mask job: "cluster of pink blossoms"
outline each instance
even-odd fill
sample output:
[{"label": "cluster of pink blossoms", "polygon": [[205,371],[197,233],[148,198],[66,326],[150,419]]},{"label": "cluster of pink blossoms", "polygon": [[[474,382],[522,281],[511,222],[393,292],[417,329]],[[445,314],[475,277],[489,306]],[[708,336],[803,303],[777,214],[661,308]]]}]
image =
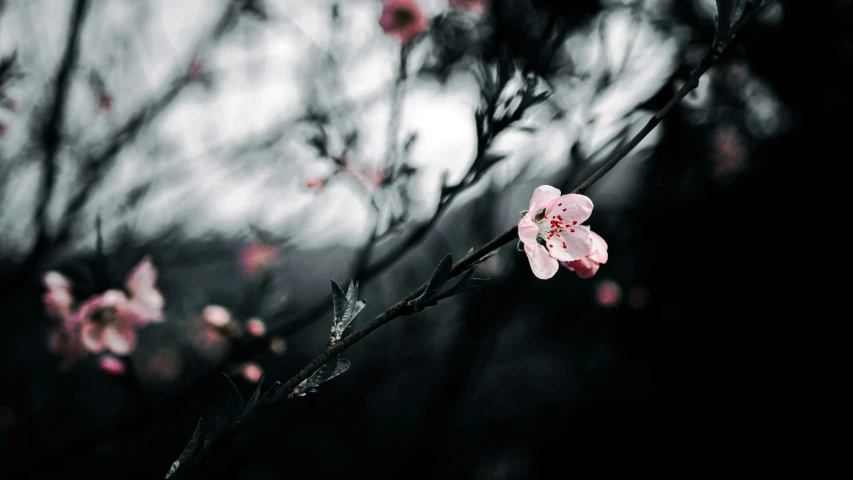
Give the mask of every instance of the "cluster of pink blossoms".
[{"label": "cluster of pink blossoms", "polygon": [[530,203],[530,208],[523,216],[518,225],[518,235],[522,242],[533,272],[539,279],[549,279],[555,275],[561,264],[584,279],[593,277],[597,272],[601,264],[608,261],[607,244],[604,239],[582,224],[590,217],[593,207],[592,201],[584,195],[574,194],[561,195],[560,190],[544,184],[535,190]]},{"label": "cluster of pink blossoms", "polygon": [[[108,290],[77,305],[71,291],[71,282],[58,272],[52,271],[45,274],[44,283],[47,290],[43,298],[47,313],[60,320],[60,324],[51,332],[49,345],[51,350],[63,358],[62,368],[66,369],[89,353],[99,353],[107,351],[119,356],[128,355],[136,348],[137,336],[136,330],[144,325],[163,321],[164,298],[156,287],[157,271],[147,255],[129,274],[126,281],[127,294],[120,290]],[[106,373],[117,374],[124,371],[120,360],[111,356],[104,356],[99,363]]]},{"label": "cluster of pink blossoms", "polygon": [[[405,44],[410,42],[420,34],[427,31],[430,26],[430,19],[423,14],[415,0],[385,0],[379,19],[379,23],[384,32]],[[453,9],[459,11],[466,11],[478,15],[484,15],[488,9],[489,0],[449,0],[449,6]]]}]

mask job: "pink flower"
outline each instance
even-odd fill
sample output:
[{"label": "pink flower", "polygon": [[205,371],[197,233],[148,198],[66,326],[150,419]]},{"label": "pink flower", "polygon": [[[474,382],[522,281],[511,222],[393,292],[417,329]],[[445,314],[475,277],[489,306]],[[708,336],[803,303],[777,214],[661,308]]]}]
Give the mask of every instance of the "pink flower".
[{"label": "pink flower", "polygon": [[414,0],[386,0],[379,20],[379,24],[385,33],[400,40],[404,43],[408,43],[417,35],[427,30],[429,26],[429,19],[422,14],[417,4]]},{"label": "pink flower", "polygon": [[315,188],[324,186],[326,182],[326,180],[321,178],[315,177],[307,177],[305,180],[305,185],[310,188]]},{"label": "pink flower", "polygon": [[102,91],[99,96],[98,103],[98,110],[103,112],[107,112],[112,109],[113,101],[113,97],[107,91]]},{"label": "pink flower", "polygon": [[258,365],[254,363],[248,363],[242,366],[241,372],[244,378],[248,381],[252,383],[257,383],[263,373],[263,369]]},{"label": "pink flower", "polygon": [[189,65],[188,70],[188,76],[191,81],[195,81],[199,80],[203,73],[204,64],[201,60],[196,57],[193,57]]},{"label": "pink flower", "polygon": [[450,0],[449,4],[453,9],[469,11],[478,15],[482,15],[487,11],[489,4],[489,0]]},{"label": "pink flower", "polygon": [[107,349],[118,355],[127,355],[135,349],[137,337],[135,329],[149,322],[140,316],[122,291],[114,290],[108,290],[101,295],[90,299],[80,307],[77,316],[82,325],[81,330],[81,339],[83,344],[89,352],[98,353]]},{"label": "pink flower", "polygon": [[126,370],[125,364],[119,359],[110,355],[104,355],[99,360],[99,368],[107,374],[113,376],[123,376]]},{"label": "pink flower", "polygon": [[217,328],[222,328],[229,324],[231,320],[231,315],[226,308],[216,305],[207,305],[202,312],[202,316],[205,322],[211,326]]},{"label": "pink flower", "polygon": [[263,321],[257,318],[251,318],[247,323],[247,329],[249,333],[253,336],[258,337],[262,337],[266,333],[266,329],[265,325]]},{"label": "pink flower", "polygon": [[63,318],[70,315],[73,301],[73,297],[70,290],[70,282],[63,276],[59,273],[54,271],[49,271],[44,275],[43,281],[48,291],[43,296],[43,302],[49,314],[59,318]]},{"label": "pink flower", "polygon": [[259,243],[252,243],[241,252],[241,261],[242,267],[247,276],[252,276],[260,269],[266,268],[276,262],[278,258],[278,252],[275,246]]},{"label": "pink flower", "polygon": [[384,180],[386,175],[386,170],[379,168],[364,168],[362,171],[364,176],[367,178],[372,186],[377,187],[381,185]]},{"label": "pink flower", "polygon": [[[592,252],[593,242],[589,228],[580,224],[590,217],[593,207],[592,201],[587,196],[575,194],[560,195],[560,190],[544,184],[536,189],[530,202],[530,208],[524,215],[518,225],[518,233],[522,242],[533,272],[539,279],[548,279],[554,276],[559,268],[559,262],[570,262],[583,258]],[[539,244],[540,238],[546,246]]]},{"label": "pink flower", "polygon": [[622,297],[622,291],[620,286],[616,283],[610,280],[604,280],[596,287],[596,300],[601,306],[608,307],[614,307],[619,303]]},{"label": "pink flower", "polygon": [[581,279],[588,279],[593,277],[597,272],[601,264],[606,263],[608,259],[608,247],[603,238],[594,232],[590,231],[590,236],[592,239],[592,252],[583,258],[569,262],[560,262],[571,271],[575,272]]},{"label": "pink flower", "polygon": [[131,296],[128,303],[127,308],[135,312],[137,316],[146,322],[161,323],[164,319],[162,310],[165,302],[163,296],[155,286],[157,278],[157,271],[149,256],[145,256],[133,269],[128,276],[126,282],[126,287]]}]

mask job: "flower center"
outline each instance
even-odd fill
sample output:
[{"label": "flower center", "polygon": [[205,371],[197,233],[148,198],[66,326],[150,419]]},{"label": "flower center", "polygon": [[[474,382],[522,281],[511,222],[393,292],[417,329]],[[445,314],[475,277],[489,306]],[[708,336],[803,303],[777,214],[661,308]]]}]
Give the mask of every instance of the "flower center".
[{"label": "flower center", "polygon": [[416,19],[416,14],[412,9],[406,8],[399,8],[394,11],[393,16],[394,24],[398,27],[406,27],[411,25],[415,23]]},{"label": "flower center", "polygon": [[103,327],[116,324],[120,319],[120,318],[115,307],[111,306],[108,306],[97,309],[90,317],[92,322]]},{"label": "flower center", "polygon": [[543,214],[542,220],[538,222],[539,232],[539,236],[545,240],[549,248],[554,248],[555,243],[565,249],[567,246],[562,236],[576,232],[574,228],[578,221],[565,219],[560,215],[552,215],[550,219],[546,219]]}]

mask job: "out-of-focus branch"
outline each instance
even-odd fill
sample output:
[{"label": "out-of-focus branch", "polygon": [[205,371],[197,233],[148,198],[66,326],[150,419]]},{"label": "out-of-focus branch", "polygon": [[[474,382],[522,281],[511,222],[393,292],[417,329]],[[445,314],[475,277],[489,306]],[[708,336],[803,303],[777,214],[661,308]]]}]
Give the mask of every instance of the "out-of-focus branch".
[{"label": "out-of-focus branch", "polygon": [[[87,158],[83,163],[80,174],[82,178],[77,182],[80,186],[70,199],[66,207],[56,234],[56,243],[65,241],[70,237],[74,225],[79,223],[82,210],[89,198],[106,176],[110,165],[122,150],[126,146],[147,126],[151,124],[178,96],[182,90],[193,82],[193,78],[187,74],[187,67],[183,64],[173,76],[173,80],[166,91],[136,111],[112,136],[106,147],[98,154]],[[218,40],[234,26],[239,15],[244,12],[242,8],[244,3],[250,4],[254,2],[237,2],[228,5],[212,30],[196,42],[195,51],[202,51]]]},{"label": "out-of-focus branch", "polygon": [[[341,340],[330,345],[307,365],[277,389],[282,392],[293,392],[302,382],[310,377],[332,359],[383,325],[399,317],[407,316],[421,310],[415,307],[414,301],[430,287],[428,282],[371,320],[366,324]],[[628,143],[618,150],[588,178],[571,193],[581,194],[602,177],[624,158],[662,121],[687,94],[698,86],[699,80],[706,71],[718,62],[722,53],[731,37],[726,41],[715,44],[669,102],[649,120],[645,127],[632,138]],[[454,278],[471,267],[491,252],[518,239],[517,226],[514,226],[454,264],[450,271],[450,278]],[[246,428],[251,422],[270,409],[272,405],[293,399],[296,395],[286,394],[275,402],[259,406],[239,421],[222,438],[229,442]],[[748,21],[767,2],[746,13],[732,30],[732,38]],[[203,458],[209,452],[217,450],[216,440],[209,448],[206,444],[201,454]],[[181,479],[193,471],[186,468],[178,471]]]},{"label": "out-of-focus branch", "polygon": [[34,218],[37,231],[35,244],[27,256],[9,276],[0,283],[0,291],[6,292],[10,286],[17,284],[28,274],[49,251],[53,243],[48,232],[47,208],[53,196],[53,190],[58,172],[57,157],[62,141],[62,132],[71,78],[77,61],[81,31],[88,8],[88,0],[76,0],[73,7],[67,43],[59,64],[50,98],[51,102],[45,116],[45,124],[41,126],[40,140],[43,151],[43,168],[38,197],[35,205]]}]

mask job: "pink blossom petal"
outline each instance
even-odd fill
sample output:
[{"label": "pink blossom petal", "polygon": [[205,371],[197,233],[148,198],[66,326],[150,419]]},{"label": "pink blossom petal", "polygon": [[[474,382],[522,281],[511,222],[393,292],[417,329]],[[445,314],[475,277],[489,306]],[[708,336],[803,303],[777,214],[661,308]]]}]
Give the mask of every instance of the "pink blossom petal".
[{"label": "pink blossom petal", "polygon": [[205,321],[211,326],[220,328],[226,326],[231,320],[231,316],[228,310],[218,305],[208,305],[203,310],[202,315]]},{"label": "pink blossom petal", "polygon": [[93,323],[85,322],[82,327],[81,332],[81,339],[82,343],[87,350],[94,353],[98,353],[104,350],[105,346],[103,330]]},{"label": "pink blossom petal", "polygon": [[555,237],[547,241],[549,247],[548,249],[550,256],[560,261],[569,262],[580,259],[587,256],[592,250],[592,238],[590,237],[588,227],[577,225],[572,228],[575,232],[565,231],[561,233],[559,238]]},{"label": "pink blossom petal", "polygon": [[593,249],[589,256],[590,259],[598,263],[602,264],[606,263],[609,257],[608,252],[608,246],[605,240],[601,236],[591,230],[590,235],[593,241],[592,247]]},{"label": "pink blossom petal", "polygon": [[135,299],[124,303],[117,308],[117,312],[128,326],[133,327],[139,327],[147,325],[149,323],[159,323],[164,320],[164,316],[162,310],[152,308],[148,305]]},{"label": "pink blossom petal", "polygon": [[107,306],[118,306],[124,303],[128,300],[126,296],[123,291],[117,290],[108,290],[102,294],[102,305]]},{"label": "pink blossom petal", "polygon": [[152,262],[150,256],[145,256],[131,271],[127,278],[126,285],[128,290],[132,296],[136,296],[154,289],[157,277],[157,271]]},{"label": "pink blossom petal", "polygon": [[518,225],[518,233],[519,237],[525,245],[532,245],[536,244],[539,233],[539,228],[531,219],[529,213],[522,218]]},{"label": "pink blossom petal", "polygon": [[70,282],[61,274],[55,271],[50,271],[45,274],[43,281],[45,285],[48,289],[62,289],[66,290],[70,288]]},{"label": "pink blossom petal", "polygon": [[559,263],[549,255],[547,250],[542,246],[538,244],[529,245],[525,244],[524,249],[529,261],[532,270],[535,276],[541,279],[550,279],[555,275],[559,268]]},{"label": "pink blossom petal", "polygon": [[[165,304],[163,296],[157,289],[152,288],[150,289],[142,290],[133,296],[133,300],[143,304],[147,307],[153,310],[161,311]],[[158,317],[162,317],[162,315],[158,313]]]},{"label": "pink blossom petal", "polygon": [[563,217],[562,222],[568,226],[581,224],[589,218],[593,209],[593,202],[587,196],[576,194],[567,194],[551,200],[546,204],[546,215],[550,217],[559,215]]},{"label": "pink blossom petal", "polygon": [[547,206],[548,203],[560,196],[560,190],[554,187],[547,185],[543,185],[537,188],[536,187],[530,202],[529,215],[534,216]]},{"label": "pink blossom petal", "polygon": [[126,369],[125,364],[119,359],[110,355],[104,355],[99,360],[99,366],[102,371],[109,375],[116,376],[124,376]]},{"label": "pink blossom petal", "polygon": [[104,345],[115,354],[122,355],[127,355],[135,349],[137,336],[133,328],[118,328],[110,326],[103,329],[103,335]]}]

